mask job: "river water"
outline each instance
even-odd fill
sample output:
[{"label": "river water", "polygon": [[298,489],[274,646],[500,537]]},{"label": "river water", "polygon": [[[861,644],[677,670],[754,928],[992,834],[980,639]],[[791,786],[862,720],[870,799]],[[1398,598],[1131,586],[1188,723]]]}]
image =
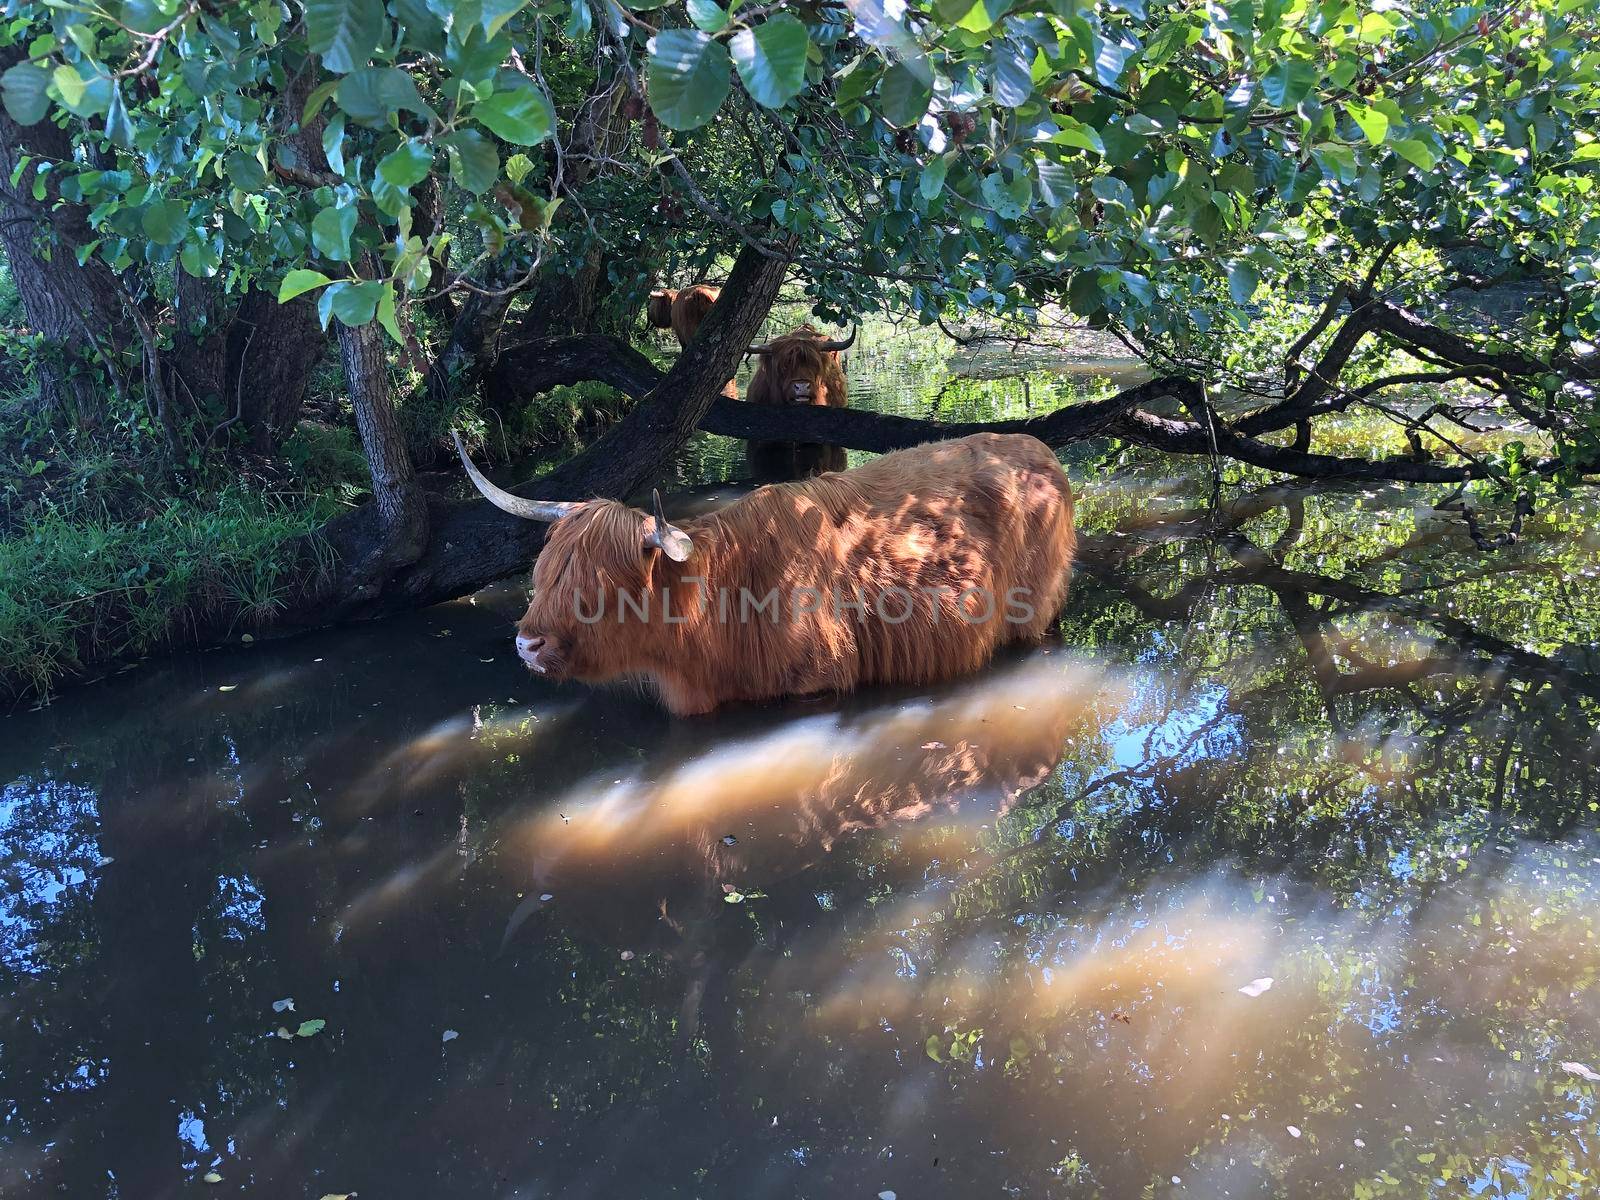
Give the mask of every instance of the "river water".
[{"label": "river water", "polygon": [[[1600,1194],[1595,1101],[1600,1075],[1600,837],[1596,837],[1600,546],[1583,502],[1549,506],[1518,545],[1485,555],[1413,488],[1311,490],[1226,478],[1216,504],[1208,465],[1081,447],[1070,455],[1087,549],[1056,639],[940,689],[800,700],[676,721],[636,695],[555,686],[526,675],[509,650],[521,584],[381,624],[155,662],[0,722],[0,1197],[530,1197],[1582,1197]],[[1039,410],[1079,385],[1073,371],[952,380],[949,363],[887,343],[859,348],[852,366],[858,403],[945,417]],[[707,437],[684,457],[679,487],[736,474],[737,448]]]}]

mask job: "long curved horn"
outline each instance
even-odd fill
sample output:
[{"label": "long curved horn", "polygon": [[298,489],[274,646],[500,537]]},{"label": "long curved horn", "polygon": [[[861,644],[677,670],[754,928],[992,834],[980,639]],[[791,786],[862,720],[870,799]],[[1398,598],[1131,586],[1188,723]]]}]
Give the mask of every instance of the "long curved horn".
[{"label": "long curved horn", "polygon": [[859,331],[859,326],[853,326],[850,336],[842,340],[828,339],[819,342],[819,348],[825,351],[837,352],[845,350],[852,346]]},{"label": "long curved horn", "polygon": [[537,501],[521,498],[495,485],[484,476],[470,459],[459,432],[451,432],[461,460],[470,479],[479,492],[497,508],[519,518],[547,523],[556,521],[575,511],[581,505],[571,502]]},{"label": "long curved horn", "polygon": [[654,488],[652,493],[654,520],[654,527],[645,537],[644,546],[658,548],[674,562],[685,562],[692,554],[693,544],[689,535],[666,520],[659,490]]},{"label": "long curved horn", "polygon": [[765,344],[752,344],[746,349],[746,354],[762,355],[768,353],[770,349],[770,343]]}]

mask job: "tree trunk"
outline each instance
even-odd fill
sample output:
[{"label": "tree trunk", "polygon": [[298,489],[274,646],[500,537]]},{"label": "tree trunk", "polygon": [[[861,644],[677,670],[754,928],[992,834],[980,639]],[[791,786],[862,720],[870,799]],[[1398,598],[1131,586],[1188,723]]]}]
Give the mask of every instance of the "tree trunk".
[{"label": "tree trunk", "polygon": [[338,323],[337,336],[349,394],[371,474],[381,536],[355,567],[358,589],[378,587],[392,570],[415,561],[428,540],[428,515],[425,497],[418,484],[393,404],[382,331],[375,321],[354,327]]},{"label": "tree trunk", "polygon": [[310,380],[327,347],[327,337],[320,327],[313,300],[303,296],[282,305],[267,291],[252,290],[243,298],[229,328],[227,346],[228,374],[242,421],[258,451],[274,452],[293,429],[299,417]]},{"label": "tree trunk", "polygon": [[[92,256],[80,266],[76,251],[91,240],[83,207],[59,201],[54,172],[46,176],[42,200],[32,198],[38,170],[35,162],[17,173],[22,157],[58,162],[72,159],[71,135],[47,120],[21,127],[0,105],[0,239],[32,330],[44,340],[44,350],[37,367],[42,401],[48,406],[70,405],[79,424],[93,425],[101,418],[107,377],[118,390],[129,365],[117,359],[134,338],[117,281],[106,263]],[[18,45],[0,51],[0,72],[27,58],[25,47]]]}]

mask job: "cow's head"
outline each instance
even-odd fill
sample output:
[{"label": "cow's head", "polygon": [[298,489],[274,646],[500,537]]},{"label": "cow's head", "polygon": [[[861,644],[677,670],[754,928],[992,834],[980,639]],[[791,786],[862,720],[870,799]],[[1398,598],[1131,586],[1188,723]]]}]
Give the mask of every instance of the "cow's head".
[{"label": "cow's head", "polygon": [[678,293],[673,289],[656,289],[649,294],[646,313],[648,322],[653,328],[666,329],[672,327],[672,307]]},{"label": "cow's head", "polygon": [[749,353],[759,355],[759,364],[747,389],[747,399],[753,403],[774,406],[792,404],[841,407],[846,406],[846,386],[838,354],[853,344],[856,334],[854,329],[847,339],[829,339],[810,326],[804,326],[763,345],[750,346]]},{"label": "cow's head", "polygon": [[619,629],[617,591],[625,591],[636,601],[651,603],[653,573],[662,555],[675,562],[686,561],[694,550],[690,536],[665,520],[658,491],[653,495],[654,515],[611,500],[596,500],[580,503],[526,500],[500,488],[479,473],[456,433],[457,451],[475,487],[495,506],[517,517],[552,524],[543,550],[535,563],[531,604],[517,625],[517,654],[532,672],[554,679],[606,679],[629,671],[627,635],[644,626],[632,622]]}]

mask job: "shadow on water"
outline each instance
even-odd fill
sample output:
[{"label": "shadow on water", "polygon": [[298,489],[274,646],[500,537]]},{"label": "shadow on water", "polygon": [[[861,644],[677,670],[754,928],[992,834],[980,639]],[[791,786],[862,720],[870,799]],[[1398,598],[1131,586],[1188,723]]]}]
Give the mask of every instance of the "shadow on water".
[{"label": "shadow on water", "polygon": [[1588,1196],[1599,1171],[1592,1136],[1600,1057],[1596,744],[1600,554],[1578,501],[1539,514],[1522,544],[1486,557],[1411,490],[1244,489],[1220,508],[1202,504],[1209,480],[1163,465],[1084,482],[1085,553],[1058,639],[940,689],[791,702],[678,721],[630,694],[555,687],[525,675],[506,651],[519,585],[380,625],[156,663],[0,726],[0,1195],[152,1198],[193,1194],[542,1197],[661,1196]]}]

